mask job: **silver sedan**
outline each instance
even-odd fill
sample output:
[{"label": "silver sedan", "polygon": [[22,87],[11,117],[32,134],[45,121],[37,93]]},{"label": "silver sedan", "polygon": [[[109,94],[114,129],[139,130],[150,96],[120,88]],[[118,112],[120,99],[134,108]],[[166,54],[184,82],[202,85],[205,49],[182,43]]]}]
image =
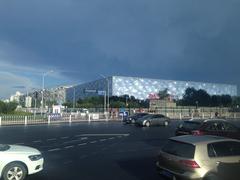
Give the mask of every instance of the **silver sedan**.
[{"label": "silver sedan", "polygon": [[170,119],[167,117],[161,114],[150,114],[145,116],[141,118],[140,118],[136,121],[136,125],[149,127],[152,126],[161,125],[168,126],[170,122]]}]

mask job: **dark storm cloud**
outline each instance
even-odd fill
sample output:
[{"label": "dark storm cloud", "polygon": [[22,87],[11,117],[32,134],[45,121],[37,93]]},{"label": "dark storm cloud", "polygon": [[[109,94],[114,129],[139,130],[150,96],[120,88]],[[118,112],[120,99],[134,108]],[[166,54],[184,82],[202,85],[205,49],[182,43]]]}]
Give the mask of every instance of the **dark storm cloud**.
[{"label": "dark storm cloud", "polygon": [[99,74],[110,75],[124,75],[183,80],[191,80],[240,84],[238,68],[240,64],[239,60],[240,25],[238,21],[240,17],[240,2],[236,0],[220,1],[214,0],[210,1],[176,0],[101,0],[78,0],[53,0],[51,1],[1,1],[0,6],[0,59],[16,64],[42,68],[55,68],[64,76],[76,80],[85,81],[98,78]]}]

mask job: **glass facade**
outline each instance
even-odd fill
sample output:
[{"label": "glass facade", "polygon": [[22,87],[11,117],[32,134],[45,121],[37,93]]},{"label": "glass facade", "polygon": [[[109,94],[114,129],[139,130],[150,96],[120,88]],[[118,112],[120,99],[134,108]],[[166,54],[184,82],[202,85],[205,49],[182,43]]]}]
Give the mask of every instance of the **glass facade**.
[{"label": "glass facade", "polygon": [[[208,83],[201,82],[181,81],[167,80],[155,79],[132,77],[117,76],[113,76],[106,79],[102,79],[87,83],[81,85],[75,86],[75,98],[82,98],[90,96],[94,96],[99,95],[98,91],[107,91],[107,83],[109,83],[109,92],[110,96],[119,96],[127,94],[127,95],[132,96],[139,99],[144,99],[148,98],[149,94],[153,93],[157,93],[161,90],[168,89],[169,93],[176,98],[182,98],[186,88],[193,87],[198,90],[199,89],[203,89],[207,91],[211,95],[220,95],[225,94],[233,96],[237,96],[237,86],[235,85],[224,84]],[[73,92],[73,88],[70,88],[67,92],[67,98],[68,100],[72,99]]]}]

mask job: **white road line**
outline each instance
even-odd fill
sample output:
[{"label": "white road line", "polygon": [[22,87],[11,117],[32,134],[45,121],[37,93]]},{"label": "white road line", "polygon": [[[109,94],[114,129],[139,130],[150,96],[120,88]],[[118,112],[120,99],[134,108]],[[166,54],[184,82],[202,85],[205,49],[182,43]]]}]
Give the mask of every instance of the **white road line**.
[{"label": "white road line", "polygon": [[90,143],[92,144],[98,142],[96,141],[91,141]]},{"label": "white road line", "polygon": [[82,144],[78,144],[78,146],[82,146],[88,144],[86,143],[80,143]]},{"label": "white road line", "polygon": [[89,137],[85,137],[81,138],[81,140],[87,140],[88,138]]},{"label": "white road line", "polygon": [[66,137],[61,137],[61,139],[68,139],[70,137],[64,136]]},{"label": "white road line", "polygon": [[62,143],[64,144],[73,143],[74,142],[78,142],[80,140],[72,140],[70,141],[66,141]]},{"label": "white road line", "polygon": [[17,145],[23,145],[25,143],[14,143]]},{"label": "white road line", "polygon": [[122,136],[118,136],[118,138],[122,138]]},{"label": "white road line", "polygon": [[47,141],[54,141],[58,139],[55,138],[49,138],[51,139],[47,139]]},{"label": "white road line", "polygon": [[59,148],[54,148],[56,149],[52,149],[48,150],[48,152],[52,152],[62,150]]},{"label": "white road line", "polygon": [[75,147],[73,146],[67,146],[63,148],[68,149]]},{"label": "white road line", "polygon": [[83,134],[80,136],[128,136],[131,134],[127,133],[129,134]]},{"label": "white road line", "polygon": [[32,142],[37,143],[43,142],[41,140],[37,140]]},{"label": "white road line", "polygon": [[116,138],[114,137],[112,137],[107,139],[112,140]]},{"label": "white road line", "polygon": [[100,139],[101,142],[108,140],[106,139]]}]

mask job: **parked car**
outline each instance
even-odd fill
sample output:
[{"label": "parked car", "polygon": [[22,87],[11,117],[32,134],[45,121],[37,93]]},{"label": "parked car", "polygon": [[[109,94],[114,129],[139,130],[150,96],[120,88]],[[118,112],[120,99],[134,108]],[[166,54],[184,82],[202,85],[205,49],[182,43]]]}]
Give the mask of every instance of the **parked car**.
[{"label": "parked car", "polygon": [[43,170],[43,166],[44,160],[42,156],[41,152],[34,148],[29,147],[25,146],[15,145],[6,145],[0,144],[0,175],[3,180],[23,180],[28,175],[36,173],[42,170]]},{"label": "parked car", "polygon": [[133,124],[140,118],[144,116],[148,115],[148,113],[136,113],[130,116],[125,119],[124,120],[123,122],[127,124],[129,124],[133,123]]},{"label": "parked car", "polygon": [[161,114],[148,114],[150,115],[142,116],[144,117],[138,119],[135,123],[136,125],[150,127],[150,126],[161,125],[168,126],[170,122],[170,119],[167,117]]},{"label": "parked car", "polygon": [[163,176],[176,180],[176,179],[213,180],[236,180],[240,175],[240,141],[238,140],[230,139],[218,136],[200,136],[186,135],[184,136],[180,136],[169,138],[166,144],[162,148],[158,156],[156,164],[158,172]]},{"label": "parked car", "polygon": [[194,120],[189,120],[183,121],[176,130],[175,133],[176,136],[181,135],[185,135],[189,134],[196,135],[213,135],[227,137],[236,139],[240,139],[240,129],[236,126],[232,124],[226,120],[222,119],[192,119]]}]

